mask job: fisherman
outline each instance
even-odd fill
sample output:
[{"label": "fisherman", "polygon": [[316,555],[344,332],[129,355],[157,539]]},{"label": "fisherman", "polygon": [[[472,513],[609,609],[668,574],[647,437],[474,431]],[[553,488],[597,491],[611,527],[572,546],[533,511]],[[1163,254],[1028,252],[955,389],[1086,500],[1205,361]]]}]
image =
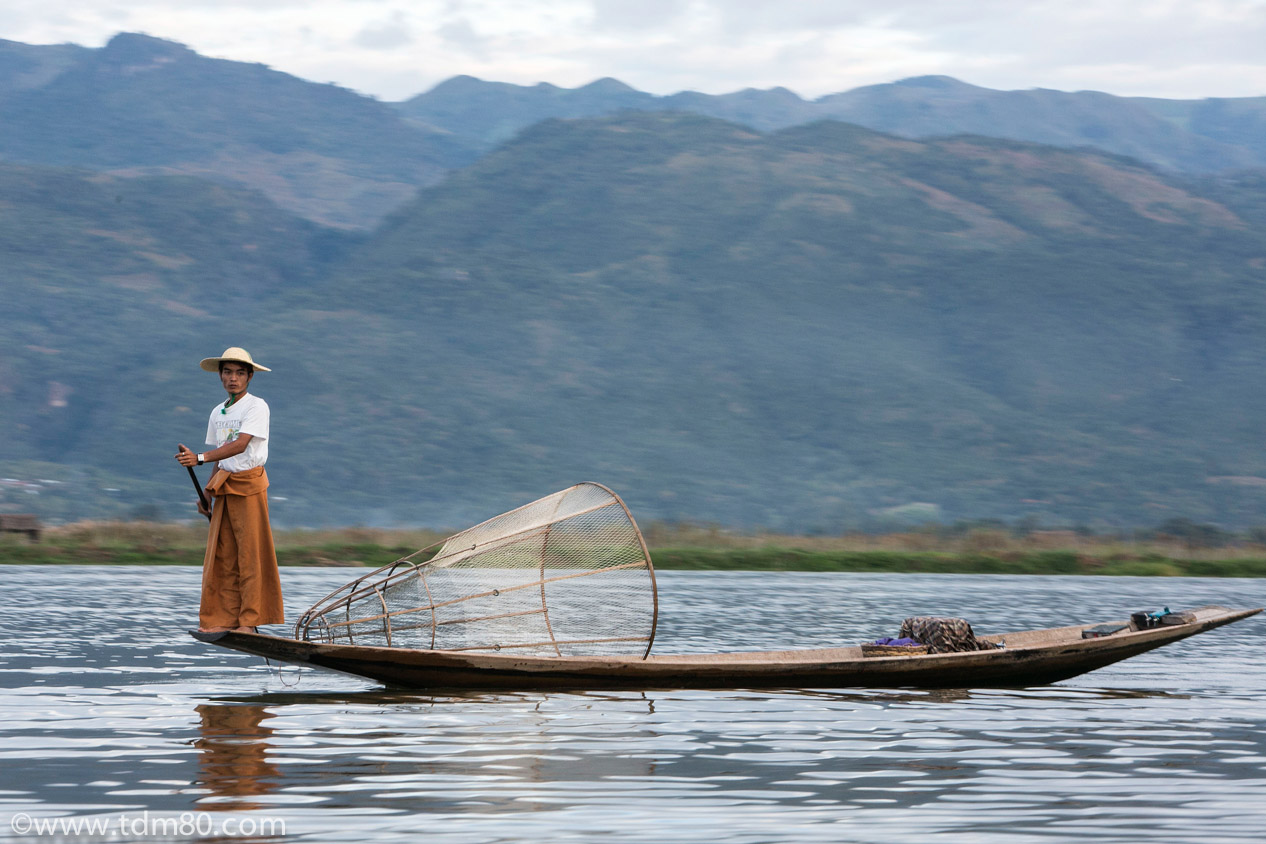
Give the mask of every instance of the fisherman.
[{"label": "fisherman", "polygon": [[212,408],[206,435],[207,452],[196,453],[180,443],[175,459],[186,468],[212,461],[216,464],[204,491],[213,499],[209,510],[199,501],[198,510],[211,519],[204,561],[199,626],[200,632],[255,632],[257,626],[284,622],[279,573],[269,521],[266,490],[268,482],[264,467],[268,454],[270,412],[265,401],[246,392],[255,371],[272,371],[254,362],[249,352],[239,347],[230,347],[220,356],[203,359],[200,365],[204,371],[218,372],[228,399]]}]

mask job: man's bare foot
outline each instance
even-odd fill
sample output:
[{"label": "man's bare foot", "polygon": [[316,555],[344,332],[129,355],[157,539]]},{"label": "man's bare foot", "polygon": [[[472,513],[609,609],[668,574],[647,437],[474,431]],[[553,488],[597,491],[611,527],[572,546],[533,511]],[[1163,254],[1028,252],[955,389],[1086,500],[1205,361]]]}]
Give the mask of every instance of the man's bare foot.
[{"label": "man's bare foot", "polygon": [[242,627],[233,628],[233,632],[244,633],[257,633],[257,627],[248,627],[244,626]]},{"label": "man's bare foot", "polygon": [[216,627],[200,627],[199,632],[207,633],[228,632],[234,628],[223,626],[218,626]]}]

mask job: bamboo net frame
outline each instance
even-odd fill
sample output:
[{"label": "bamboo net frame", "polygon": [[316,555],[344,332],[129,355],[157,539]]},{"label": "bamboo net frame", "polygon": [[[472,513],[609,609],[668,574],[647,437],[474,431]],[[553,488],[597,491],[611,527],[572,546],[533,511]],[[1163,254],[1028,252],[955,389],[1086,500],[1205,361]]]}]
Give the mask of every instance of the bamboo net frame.
[{"label": "bamboo net frame", "polygon": [[545,497],[456,534],[354,580],[321,599],[302,615],[294,628],[296,639],[345,644],[481,652],[506,651],[536,656],[649,655],[659,614],[654,569],[644,540],[624,502],[613,491],[597,483],[582,483]]}]

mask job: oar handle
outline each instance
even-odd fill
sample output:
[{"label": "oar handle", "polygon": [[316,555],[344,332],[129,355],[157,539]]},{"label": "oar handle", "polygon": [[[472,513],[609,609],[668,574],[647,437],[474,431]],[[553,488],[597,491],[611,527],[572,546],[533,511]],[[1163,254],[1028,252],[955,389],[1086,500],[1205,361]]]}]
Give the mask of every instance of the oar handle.
[{"label": "oar handle", "polygon": [[206,513],[208,519],[212,518],[209,512],[211,508],[203,488],[198,479],[192,466],[186,467],[192,482],[197,492],[199,500]]}]

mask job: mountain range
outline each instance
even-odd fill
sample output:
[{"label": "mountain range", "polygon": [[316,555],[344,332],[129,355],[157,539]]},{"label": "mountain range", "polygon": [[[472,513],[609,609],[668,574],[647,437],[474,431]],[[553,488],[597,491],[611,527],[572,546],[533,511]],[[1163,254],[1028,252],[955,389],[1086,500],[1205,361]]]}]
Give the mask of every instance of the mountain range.
[{"label": "mountain range", "polygon": [[1266,168],[1266,97],[1193,100],[1126,98],[1097,92],[997,91],[934,75],[865,87],[806,101],[784,87],[716,95],[688,92],[659,97],[606,78],[572,90],[546,84],[523,86],[456,76],[402,103],[384,103],[333,85],[307,82],[261,65],[206,58],[177,43],[126,32],[97,49],[68,45],[35,46],[0,39],[0,161],[84,167],[121,175],[191,175],[262,191],[277,204],[321,225],[367,231],[424,187],[469,164],[529,126],[546,119],[610,116],[626,111],[679,111],[724,119],[764,132],[833,119],[912,139],[971,134],[1069,147],[1090,147],[1125,155],[1173,172],[1208,174]]},{"label": "mountain range", "polygon": [[[0,511],[37,510],[47,517],[188,515],[192,490],[171,457],[177,442],[197,444],[220,387],[195,362],[230,345],[245,345],[268,367],[253,387],[274,406],[273,505],[279,524],[405,523],[457,528],[581,479],[604,481],[625,496],[637,517],[816,532],[981,518],[1125,528],[1182,516],[1238,528],[1266,524],[1266,457],[1256,443],[1266,402],[1261,364],[1266,336],[1266,175],[1261,170],[1173,166],[1080,147],[965,134],[918,138],[818,117],[773,128],[673,108],[534,120],[532,108],[473,107],[483,123],[461,128],[462,85],[476,103],[483,85],[460,79],[440,86],[449,111],[383,104],[251,66],[202,58],[166,41],[121,35],[100,51],[5,44],[0,51],[0,266],[0,426]],[[250,184],[206,163],[254,156],[255,167],[314,154],[344,177],[424,185],[412,197],[357,216],[345,205],[293,207],[302,166]],[[383,145],[321,137],[324,104],[345,101],[382,126]],[[160,109],[177,88],[217,87],[227,73],[240,87]],[[74,119],[90,80],[110,105]],[[595,103],[631,92],[610,81],[587,91]],[[949,80],[925,80],[892,90],[960,90]],[[579,108],[569,94],[553,88],[555,108]],[[14,113],[39,119],[46,145]],[[393,137],[414,156],[391,162]],[[283,105],[294,117],[283,130],[272,121]],[[536,91],[493,85],[498,97]],[[60,84],[61,112],[45,96]],[[799,98],[779,93],[788,115]],[[171,67],[185,82],[162,82]]]},{"label": "mountain range", "polygon": [[575,118],[611,115],[624,111],[679,111],[717,117],[765,132],[825,120],[836,120],[914,139],[973,134],[1069,147],[1090,147],[1128,156],[1176,172],[1209,173],[1266,167],[1266,97],[1190,101],[1120,97],[1089,91],[1071,93],[1051,90],[1000,91],[975,86],[944,76],[916,77],[893,83],[868,86],[807,101],[786,89],[746,90],[720,96],[686,92],[660,97],[635,90],[614,79],[603,79],[573,90],[547,85],[519,86],[458,76],[397,106],[401,112],[418,125],[449,132],[475,148],[489,149],[532,124],[551,117]]},{"label": "mountain range", "polygon": [[191,175],[262,191],[275,202],[327,227],[363,228],[411,197],[418,187],[436,182],[446,172],[475,158],[447,135],[405,123],[392,107],[336,86],[310,83],[260,65],[206,58],[178,44],[142,35],[121,34],[100,48],[42,47],[0,41],[0,161],[88,168],[117,175]]}]

